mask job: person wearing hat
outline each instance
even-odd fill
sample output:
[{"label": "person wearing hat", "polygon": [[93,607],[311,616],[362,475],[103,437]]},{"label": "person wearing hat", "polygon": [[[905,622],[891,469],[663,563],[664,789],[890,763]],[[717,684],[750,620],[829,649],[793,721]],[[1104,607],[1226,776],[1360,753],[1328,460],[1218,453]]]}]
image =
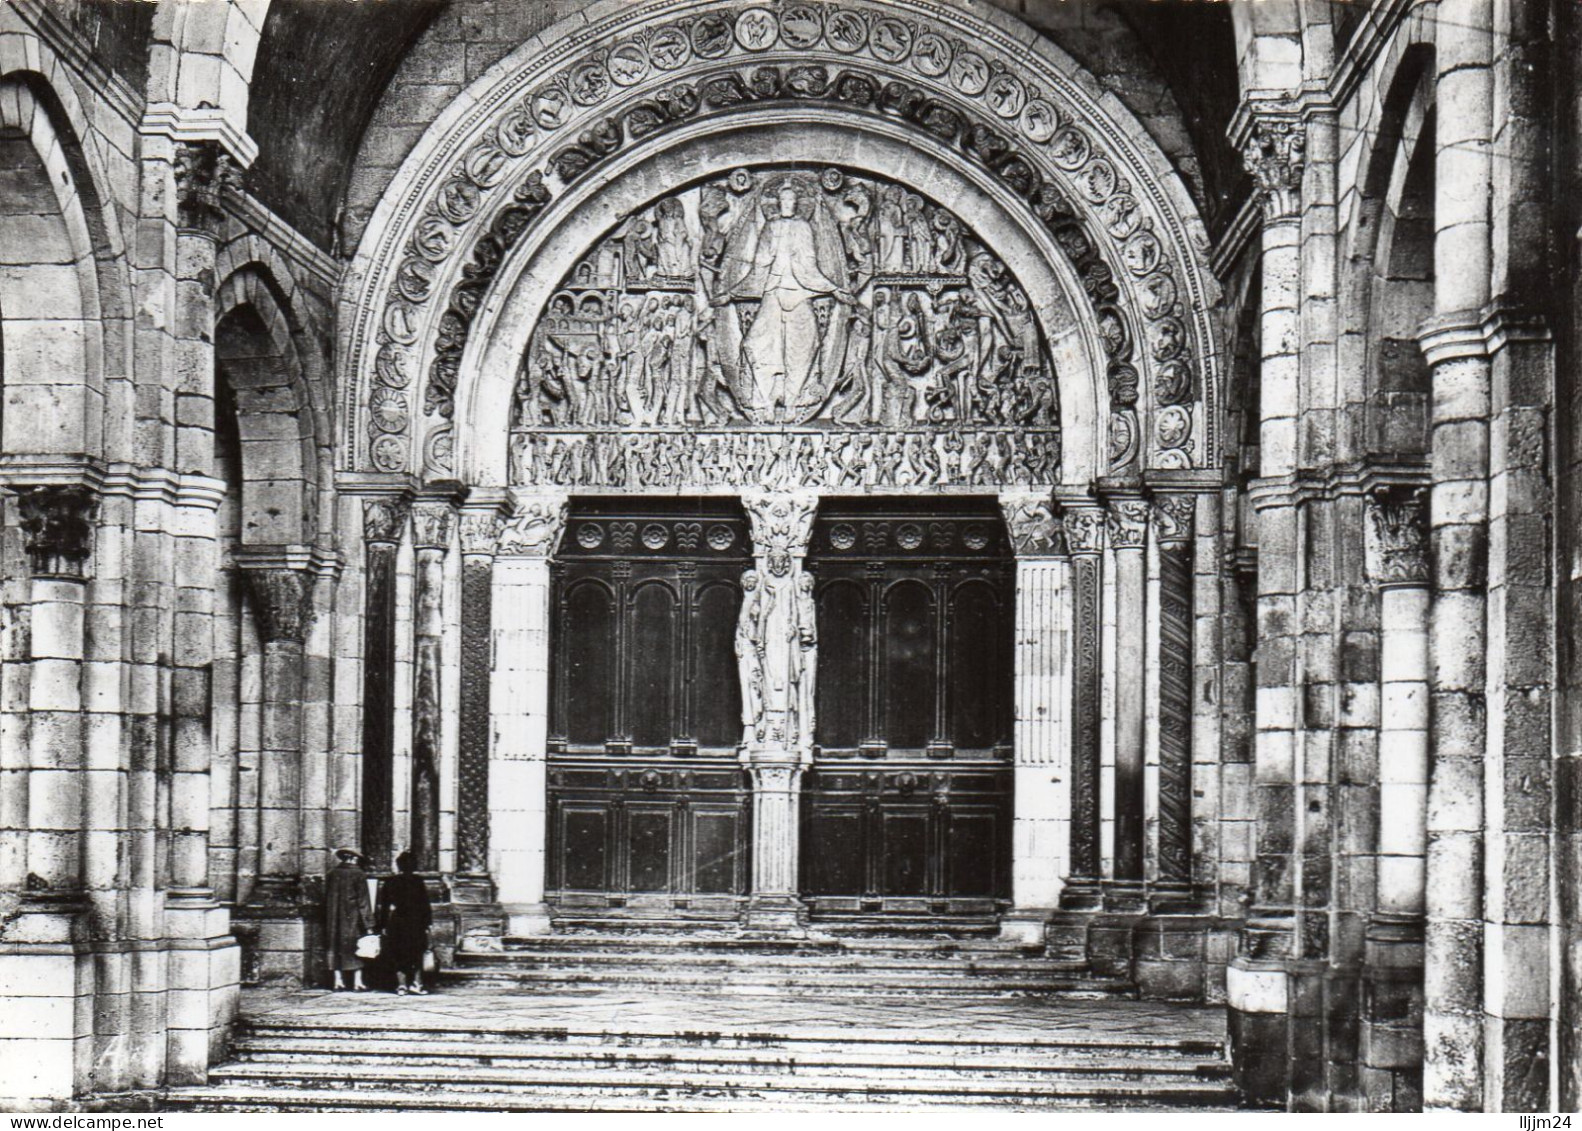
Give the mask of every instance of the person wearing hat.
[{"label": "person wearing hat", "polygon": [[357,954],[358,940],[368,933],[373,917],[366,872],[359,865],[360,852],[353,848],[342,848],[337,853],[338,862],[328,873],[325,886],[326,946],[329,964],[333,972],[333,990],[345,990],[345,973],[352,973],[353,991],[364,991],[363,961]]}]

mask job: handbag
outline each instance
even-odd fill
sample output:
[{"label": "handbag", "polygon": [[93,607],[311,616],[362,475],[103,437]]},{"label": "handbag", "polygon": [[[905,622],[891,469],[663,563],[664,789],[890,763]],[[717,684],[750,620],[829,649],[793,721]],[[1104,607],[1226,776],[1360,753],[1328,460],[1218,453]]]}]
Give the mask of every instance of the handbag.
[{"label": "handbag", "polygon": [[382,942],[380,934],[369,933],[358,938],[355,950],[356,957],[363,959],[376,959],[380,956]]},{"label": "handbag", "polygon": [[437,972],[437,962],[434,950],[430,948],[424,950],[422,964],[422,972],[426,975],[430,975]]}]

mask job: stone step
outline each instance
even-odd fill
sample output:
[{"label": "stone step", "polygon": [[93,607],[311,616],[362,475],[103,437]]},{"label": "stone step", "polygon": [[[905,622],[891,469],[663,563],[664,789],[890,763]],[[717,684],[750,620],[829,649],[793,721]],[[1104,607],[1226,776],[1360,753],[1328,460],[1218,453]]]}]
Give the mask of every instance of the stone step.
[{"label": "stone step", "polygon": [[1045,1100],[1080,1099],[1111,1102],[1141,1100],[1159,1103],[1226,1102],[1231,1091],[1226,1081],[1188,1077],[1125,1079],[1037,1076],[942,1079],[898,1077],[884,1072],[825,1072],[801,1076],[784,1073],[723,1073],[708,1071],[669,1074],[600,1068],[595,1072],[528,1070],[516,1067],[455,1069],[439,1075],[429,1066],[369,1065],[328,1062],[316,1064],[231,1064],[210,1072],[210,1087],[261,1087],[362,1092],[431,1091],[438,1082],[451,1094],[528,1095],[550,1091],[557,1097],[589,1099],[626,1095],[654,1098],[698,1096],[713,1099],[785,1097],[822,1103],[894,1099],[922,1103],[1025,1104]]},{"label": "stone step", "polygon": [[445,972],[446,984],[475,985],[511,985],[520,992],[561,993],[577,988],[620,989],[671,989],[706,995],[781,995],[793,991],[815,992],[826,997],[916,998],[1061,996],[1077,1000],[1136,995],[1132,983],[1086,976],[1055,976],[1036,972],[1026,976],[886,976],[844,971],[792,971],[777,975],[772,972],[698,970],[657,967],[635,967],[609,974],[572,970],[523,970],[506,965],[469,967]]},{"label": "stone step", "polygon": [[573,951],[459,953],[453,969],[585,970],[590,971],[628,970],[639,967],[727,972],[741,970],[810,973],[896,973],[906,975],[935,974],[944,977],[1001,974],[1023,976],[1046,974],[1079,977],[1086,973],[1086,963],[1014,956],[964,955],[952,957],[898,957],[840,953],[824,954],[685,953],[637,950],[618,954]]},{"label": "stone step", "polygon": [[477,953],[592,953],[596,954],[669,953],[778,955],[946,956],[1011,955],[1035,958],[1044,956],[1042,947],[994,938],[864,936],[860,937],[814,936],[804,938],[756,937],[735,932],[704,935],[673,935],[636,932],[611,934],[589,932],[503,938],[500,950]]},{"label": "stone step", "polygon": [[[673,934],[687,938],[739,935],[741,928],[737,911],[722,912],[715,916],[686,917],[660,912],[589,912],[556,914],[550,922],[558,937],[574,937],[580,934],[620,935],[625,934]],[[887,915],[821,919],[809,929],[831,937],[891,939],[913,937],[927,940],[940,938],[991,939],[997,937],[1000,927],[997,916],[963,917],[953,920],[932,916]]]},{"label": "stone step", "polygon": [[237,1040],[251,1042],[329,1041],[360,1048],[374,1041],[419,1046],[451,1055],[457,1045],[470,1052],[478,1047],[667,1048],[722,1050],[785,1050],[801,1056],[839,1049],[879,1056],[936,1057],[1012,1056],[1061,1060],[1080,1057],[1156,1057],[1220,1063],[1225,1057],[1223,1042],[1188,1037],[1108,1035],[1082,1031],[1038,1037],[930,1029],[917,1033],[889,1030],[871,1033],[862,1030],[807,1027],[783,1030],[760,1026],[737,1030],[700,1025],[682,1030],[620,1026],[579,1029],[558,1026],[509,1028],[454,1026],[439,1029],[372,1022],[356,1026],[330,1019],[274,1023],[264,1019],[243,1020]]},{"label": "stone step", "polygon": [[[600,1112],[645,1113],[668,1112],[755,1114],[759,1113],[869,1111],[882,1105],[885,1112],[948,1111],[972,1112],[982,1108],[974,1097],[923,1103],[867,1094],[856,1103],[835,1102],[808,1095],[762,1099],[746,1097],[714,1098],[699,1096],[566,1096],[547,1090],[529,1095],[473,1094],[444,1090],[424,1092],[364,1090],[355,1093],[325,1089],[282,1090],[255,1086],[174,1088],[166,1097],[165,1110],[196,1112],[373,1112],[397,1111]],[[1176,1112],[1188,1105],[1192,1111],[1229,1112],[1238,1110],[1229,1094],[1217,1099],[1195,1094],[1188,1103],[1146,1098],[1051,1097],[997,1105],[997,1110],[1123,1110],[1129,1113]]]},{"label": "stone step", "polygon": [[1005,1049],[989,1051],[950,1046],[924,1051],[902,1044],[863,1046],[807,1042],[796,1048],[727,1048],[664,1044],[594,1048],[556,1043],[468,1043],[445,1050],[430,1042],[390,1038],[330,1039],[294,1036],[240,1038],[231,1049],[235,1063],[283,1065],[393,1065],[451,1071],[476,1068],[553,1069],[587,1072],[615,1069],[661,1073],[692,1071],[807,1074],[834,1069],[882,1072],[887,1078],[1000,1079],[1162,1080],[1186,1076],[1201,1079],[1224,1079],[1230,1069],[1216,1048],[1217,1059],[1196,1059],[1174,1050],[1139,1049],[1102,1055],[1072,1047],[1058,1052]]}]

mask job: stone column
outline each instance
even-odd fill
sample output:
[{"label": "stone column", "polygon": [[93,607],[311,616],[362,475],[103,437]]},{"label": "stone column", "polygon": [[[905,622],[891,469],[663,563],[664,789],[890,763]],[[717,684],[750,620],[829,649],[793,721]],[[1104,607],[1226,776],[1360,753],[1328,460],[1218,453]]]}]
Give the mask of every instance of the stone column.
[{"label": "stone column", "polygon": [[[565,527],[569,503],[566,494],[512,493],[510,513],[499,534],[491,579],[491,620],[494,648],[489,682],[492,723],[492,747],[487,789],[490,829],[488,844],[489,864],[508,937],[550,933],[550,913],[544,901],[546,860],[547,750],[550,698],[551,561]],[[463,946],[488,946],[477,938],[464,938]]]},{"label": "stone column", "polygon": [[455,508],[451,497],[420,499],[412,505],[412,523],[416,555],[414,595],[414,667],[410,847],[422,871],[432,872],[439,868],[441,735],[442,729],[442,643],[445,621],[444,598],[444,567],[455,524]]},{"label": "stone column", "polygon": [[291,554],[278,547],[239,548],[232,554],[246,584],[262,649],[258,810],[259,832],[259,876],[248,906],[238,911],[238,917],[257,922],[256,976],[262,981],[278,980],[293,984],[311,980],[320,960],[316,917],[311,911],[316,899],[315,882],[304,883],[301,849],[302,791],[302,698],[305,643],[312,616],[312,575],[305,565],[290,563]]},{"label": "stone column", "polygon": [[1100,850],[1101,797],[1100,790],[1101,741],[1100,734],[1102,679],[1100,653],[1103,558],[1106,527],[1103,510],[1093,502],[1062,501],[1061,508],[1063,531],[1070,560],[1068,618],[1072,631],[1070,744],[1071,754],[1069,876],[1061,894],[1061,907],[1071,911],[1090,911],[1100,906],[1101,855]]},{"label": "stone column", "polygon": [[395,644],[396,640],[396,571],[399,546],[407,524],[407,503],[398,497],[366,500],[363,504],[364,571],[364,620],[361,779],[361,847],[376,869],[387,870],[393,868],[394,844],[393,801]]},{"label": "stone column", "polygon": [[1111,693],[1115,721],[1114,850],[1113,878],[1106,885],[1106,907],[1125,911],[1141,909],[1145,835],[1144,738],[1147,604],[1145,555],[1150,506],[1142,498],[1121,496],[1106,500],[1108,534],[1112,553],[1116,607],[1115,680]]},{"label": "stone column", "polygon": [[1484,1103],[1484,928],[1484,765],[1488,735],[1486,688],[1488,560],[1490,367],[1480,313],[1490,299],[1492,45],[1488,27],[1493,7],[1482,0],[1446,0],[1438,13],[1441,25],[1455,30],[1436,43],[1435,192],[1434,314],[1418,338],[1431,370],[1431,523],[1433,583],[1430,636],[1432,754],[1428,822],[1423,1106],[1427,1109],[1482,1110]]},{"label": "stone column", "polygon": [[462,936],[474,931],[499,936],[499,915],[491,910],[495,894],[489,871],[490,812],[489,807],[490,730],[491,726],[490,655],[492,644],[492,580],[494,556],[501,527],[503,500],[475,490],[460,513],[459,538],[461,551],[459,727],[456,816],[456,876],[452,886],[453,902],[463,908]]},{"label": "stone column", "polygon": [[1043,944],[1049,915],[1057,907],[1068,864],[1070,784],[1067,706],[1069,702],[1065,612],[1068,563],[1063,532],[1049,492],[1037,492],[1002,492],[999,499],[1016,556],[1014,685],[1015,689],[1013,877],[1013,908],[1001,918],[1001,937],[1028,944]]},{"label": "stone column", "polygon": [[760,678],[760,692],[755,695],[744,685],[744,701],[761,703],[759,718],[748,730],[741,759],[751,775],[754,798],[752,888],[743,923],[748,929],[783,933],[802,929],[807,914],[799,892],[799,811],[801,774],[811,762],[814,723],[808,706],[813,700],[813,648],[805,644],[815,631],[811,595],[803,591],[812,579],[803,569],[818,498],[813,493],[751,493],[742,498],[751,526],[760,601],[743,603],[744,624],[756,648],[756,664],[743,657],[743,679]]},{"label": "stone column", "polygon": [[1380,603],[1380,726],[1378,744],[1378,840],[1375,867],[1375,908],[1367,930],[1362,1017],[1366,1035],[1362,1048],[1362,1095],[1400,1097],[1419,1091],[1422,1056],[1422,996],[1424,881],[1428,784],[1429,690],[1428,622],[1429,607],[1426,498],[1420,489],[1397,488],[1376,491],[1366,499],[1365,553],[1369,580],[1378,587]]},{"label": "stone column", "polygon": [[1262,206],[1261,256],[1259,480],[1252,489],[1258,548],[1253,795],[1254,830],[1253,908],[1226,980],[1238,1085],[1249,1095],[1268,1103],[1288,1101],[1290,1064],[1286,1016],[1289,1004],[1285,959],[1293,956],[1300,874],[1296,755],[1302,675],[1298,648],[1299,598],[1304,582],[1300,508],[1296,494],[1286,488],[1297,472],[1302,292],[1301,210],[1307,128],[1299,116],[1274,109],[1253,117],[1241,148]]},{"label": "stone column", "polygon": [[[94,537],[92,515],[98,500],[83,486],[18,487],[19,498],[7,504],[19,511],[29,577],[6,619],[22,625],[5,656],[6,726],[0,736],[0,873],[4,880],[5,931],[0,953],[0,1043],[5,1064],[18,1066],[14,1093],[58,1102],[85,1091],[94,1079],[96,966],[89,939],[88,889],[95,879],[85,872],[85,812],[106,810],[94,797],[119,798],[119,764],[100,769],[87,763],[82,732],[85,582]],[[113,844],[120,840],[119,821],[98,831]],[[113,877],[98,880],[98,886],[114,887]]]},{"label": "stone column", "polygon": [[1193,521],[1196,497],[1190,494],[1158,494],[1152,499],[1159,574],[1157,611],[1158,653],[1156,659],[1158,699],[1157,869],[1151,884],[1150,906],[1157,911],[1182,911],[1192,907],[1193,714],[1192,710],[1194,593],[1193,558]]}]

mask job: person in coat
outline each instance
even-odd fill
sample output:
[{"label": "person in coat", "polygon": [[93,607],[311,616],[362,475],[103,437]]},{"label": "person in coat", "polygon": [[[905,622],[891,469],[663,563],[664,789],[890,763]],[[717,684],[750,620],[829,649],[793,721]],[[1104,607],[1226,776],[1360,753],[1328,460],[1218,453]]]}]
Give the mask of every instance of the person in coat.
[{"label": "person in coat", "polygon": [[358,863],[360,854],[356,849],[344,848],[337,852],[338,863],[327,875],[325,887],[325,919],[328,962],[333,972],[332,989],[346,990],[345,974],[352,974],[352,989],[359,992],[366,989],[363,980],[363,961],[357,954],[358,939],[369,933],[373,920],[373,911],[368,892],[367,875]]},{"label": "person in coat", "polygon": [[389,960],[396,973],[398,995],[414,994],[427,995],[422,980],[423,964],[432,917],[431,905],[423,878],[416,874],[416,858],[409,852],[402,852],[396,859],[398,874],[387,880],[382,887],[379,906],[379,922],[383,939],[381,955]]}]

